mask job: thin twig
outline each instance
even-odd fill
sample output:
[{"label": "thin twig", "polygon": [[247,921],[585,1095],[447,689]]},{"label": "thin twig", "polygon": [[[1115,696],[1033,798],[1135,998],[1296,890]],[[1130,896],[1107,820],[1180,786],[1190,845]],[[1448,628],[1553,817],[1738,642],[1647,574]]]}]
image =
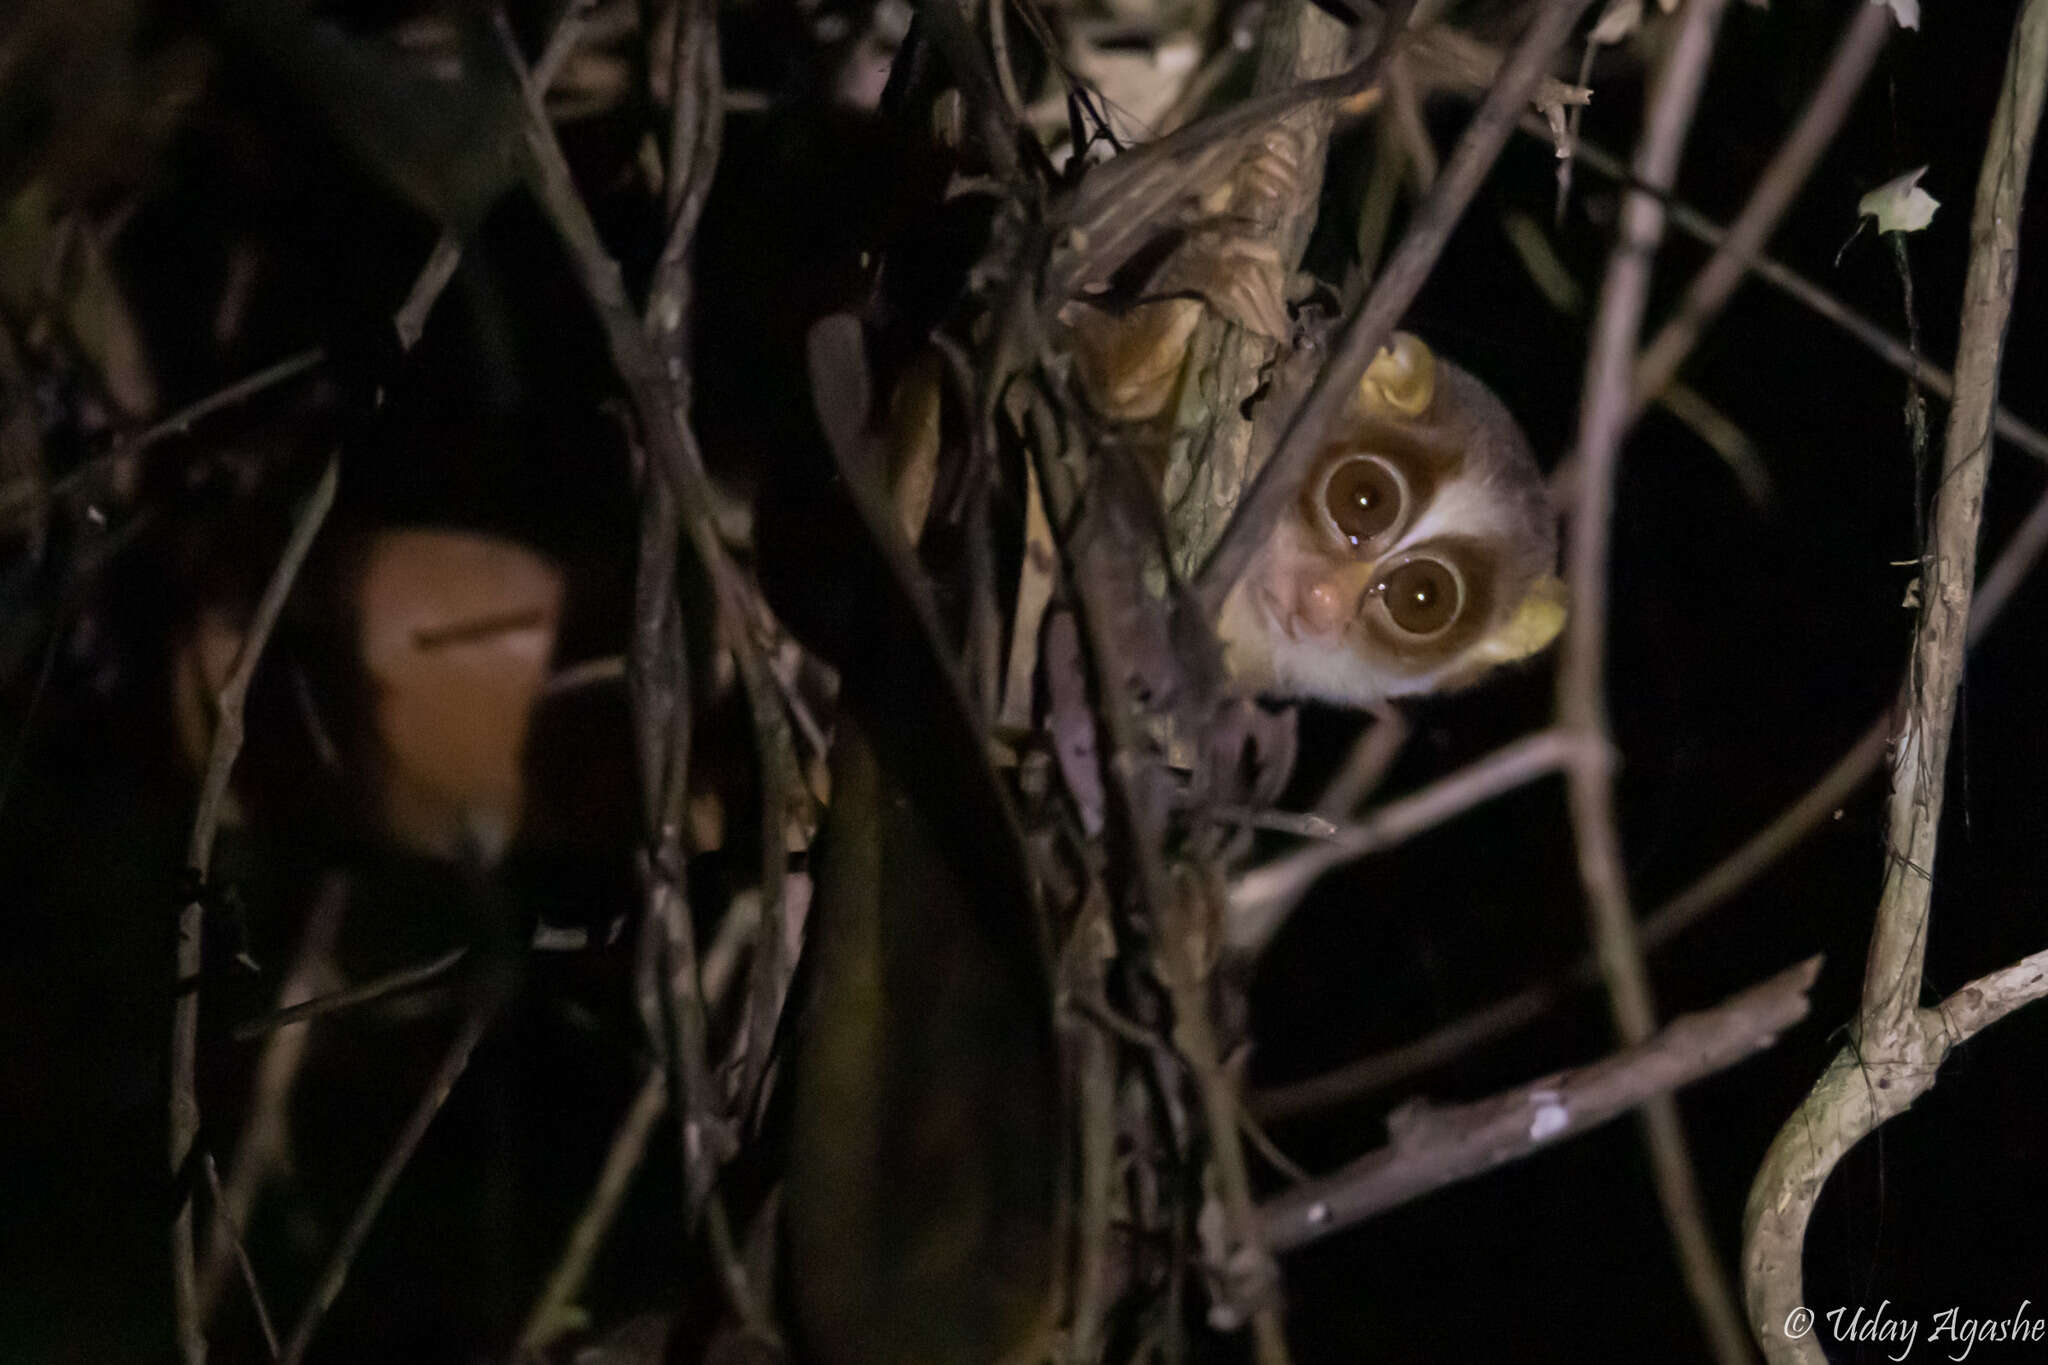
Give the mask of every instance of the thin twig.
[{"label": "thin twig", "polygon": [[282,1359],[282,1365],[300,1365],[326,1312],[339,1296],[354,1261],[389,1196],[497,1013],[498,998],[488,995],[471,1005],[433,1078],[384,1159],[338,1244],[332,1250],[311,1297],[302,1310]]},{"label": "thin twig", "polygon": [[1669,384],[1701,334],[1733,292],[1844,121],[1896,21],[1886,5],[1858,5],[1822,79],[1793,128],[1759,178],[1749,198],[1707,264],[1695,276],[1674,313],[1639,356],[1635,369],[1634,412],[1638,417],[1646,403]]},{"label": "thin twig", "polygon": [[[295,580],[334,500],[339,480],[339,450],[329,454],[321,475],[299,511],[286,546],[264,590],[229,675],[216,700],[216,725],[186,855],[187,869],[197,888],[178,915],[176,961],[178,991],[172,1020],[169,1138],[169,1162],[174,1176],[182,1179],[201,1125],[197,1085],[197,1051],[206,891],[214,844],[231,772],[243,742],[243,710],[254,673]],[[183,1191],[172,1223],[172,1265],[178,1347],[187,1365],[204,1365],[206,1350],[196,1270],[192,1199]]]},{"label": "thin twig", "polygon": [[[1947,401],[1953,398],[1953,379],[1949,372],[1914,354],[1909,347],[1813,282],[1770,257],[1759,254],[1747,260],[1748,271],[1835,326],[1899,373],[1916,378],[1925,389]],[[1728,240],[1728,231],[1688,205],[1666,197],[1670,226],[1717,250]],[[2036,459],[2048,461],[2048,434],[1999,407],[1993,425],[1997,435]],[[1588,142],[1577,146],[1576,158],[1597,174],[1625,183],[1632,178],[1620,158]],[[1529,136],[1547,140],[1549,135],[1540,120],[1525,120],[1520,129]]]},{"label": "thin twig", "polygon": [[1316,813],[1337,821],[1354,816],[1361,803],[1377,789],[1398,759],[1414,729],[1405,715],[1392,704],[1382,703],[1370,708],[1372,722],[1356,741],[1343,763],[1319,793],[1313,807]]},{"label": "thin twig", "polygon": [[1948,748],[1967,645],[1972,583],[2002,357],[2018,266],[2018,235],[2024,190],[2048,84],[2048,0],[2027,0],[2015,22],[2008,64],[1977,185],[1959,339],[1954,402],[1949,413],[1922,606],[1902,697],[1888,819],[1886,872],[1864,979],[1856,1036],[1779,1132],[1753,1184],[1745,1219],[1744,1273],[1751,1319],[1771,1361],[1820,1361],[1822,1351],[1811,1338],[1788,1339],[1784,1324],[1803,1296],[1801,1262],[1808,1219],[1830,1172],[1846,1149],[1930,1088],[1949,1049],[1969,1033],[2048,989],[2047,953],[1974,983],[1968,994],[1928,1011],[1919,1002]]},{"label": "thin twig", "polygon": [[1465,1180],[1608,1122],[1650,1099],[1732,1066],[1768,1046],[1809,1012],[1808,992],[1821,963],[1814,957],[1711,1008],[1675,1020],[1652,1038],[1590,1065],[1546,1077],[1485,1100],[1441,1108],[1418,1104],[1396,1112],[1389,1124],[1392,1142],[1386,1147],[1265,1202],[1259,1212],[1274,1248],[1289,1251],[1455,1182]]},{"label": "thin twig", "polygon": [[[1111,1027],[1100,1022],[1100,1015],[1115,1016],[1106,1008],[1064,1028],[1072,1046],[1079,1170],[1073,1279],[1073,1307],[1068,1333],[1067,1365],[1099,1365],[1103,1332],[1111,1295],[1109,1279],[1111,1226],[1117,1179],[1116,1140],[1117,1052]],[[1084,1006],[1098,1003],[1106,991],[1109,965],[1115,949],[1108,897],[1100,882],[1092,879],[1063,957],[1062,982],[1070,1000]]]},{"label": "thin twig", "polygon": [[653,1130],[667,1108],[667,1087],[661,1067],[651,1067],[617,1128],[588,1201],[573,1226],[556,1265],[521,1328],[514,1354],[518,1360],[539,1360],[550,1343],[561,1333],[566,1314],[580,1292],[589,1270],[637,1172]]},{"label": "thin twig", "polygon": [[1232,945],[1252,951],[1267,943],[1312,884],[1337,866],[1400,844],[1472,808],[1572,763],[1579,740],[1553,728],[1520,739],[1418,791],[1388,803],[1354,823],[1338,826],[1322,840],[1247,872],[1232,886],[1229,929]]},{"label": "thin twig", "polygon": [[147,449],[170,437],[188,435],[192,427],[212,414],[241,404],[256,396],[316,368],[326,360],[326,352],[318,347],[300,351],[203,397],[65,474],[50,487],[48,496],[60,498],[109,480],[122,463],[136,459]]},{"label": "thin twig", "polygon": [[297,1003],[235,1026],[231,1035],[236,1041],[247,1041],[293,1025],[377,1001],[439,980],[468,957],[469,949],[466,945],[448,951],[426,962],[392,972],[362,983]]},{"label": "thin twig", "polygon": [[991,58],[1001,95],[1012,121],[1023,121],[1025,106],[1017,85],[1011,59],[1007,20],[1008,0],[988,0],[987,8]]},{"label": "thin twig", "polygon": [[209,1151],[202,1154],[202,1162],[214,1207],[215,1221],[230,1246],[249,1296],[270,1360],[279,1360],[281,1350],[270,1311],[227,1198],[213,1154]]},{"label": "thin twig", "polygon": [[[402,351],[408,351],[420,340],[435,300],[451,280],[461,261],[464,244],[454,231],[444,230],[410,289],[407,298],[394,316],[394,327]],[[576,46],[584,17],[595,0],[572,0],[557,22],[531,75],[538,89],[545,93]]]},{"label": "thin twig", "polygon": [[[238,1227],[248,1225],[258,1197],[274,1171],[288,1160],[290,1099],[305,1055],[309,1030],[290,1030],[271,1038],[258,1057],[246,1118],[235,1147],[224,1198],[225,1215]],[[334,870],[324,878],[305,923],[296,956],[277,997],[280,1008],[305,1000],[322,990],[337,974],[331,955],[349,902],[349,883],[346,874]],[[231,1267],[227,1250],[217,1239],[209,1245],[199,1278],[202,1321],[210,1321]]]},{"label": "thin twig", "polygon": [[[1576,451],[1580,478],[1568,563],[1570,614],[1559,677],[1558,725],[1585,740],[1567,771],[1569,804],[1592,935],[1620,1038],[1631,1046],[1647,1041],[1657,1026],[1650,984],[1629,899],[1613,803],[1611,754],[1604,695],[1607,565],[1615,467],[1630,413],[1636,340],[1648,295],[1652,260],[1663,235],[1664,206],[1654,194],[1627,194],[1593,329]],[[1733,1365],[1752,1359],[1740,1312],[1714,1250],[1676,1102],[1666,1093],[1646,1103],[1642,1115],[1657,1191],[1686,1282],[1718,1361]],[[1690,0],[1679,21],[1677,35],[1657,77],[1633,167],[1638,182],[1668,193],[1708,66],[1726,0]]]},{"label": "thin twig", "polygon": [[[566,1312],[577,1299],[644,1156],[647,1144],[661,1116],[667,1111],[668,1087],[664,1067],[651,1067],[616,1130],[597,1179],[544,1286],[521,1329],[516,1355],[536,1359],[559,1331]],[[740,944],[752,936],[752,923],[757,913],[757,898],[737,897],[701,962],[705,998],[716,1007],[723,1005],[732,984]]]}]

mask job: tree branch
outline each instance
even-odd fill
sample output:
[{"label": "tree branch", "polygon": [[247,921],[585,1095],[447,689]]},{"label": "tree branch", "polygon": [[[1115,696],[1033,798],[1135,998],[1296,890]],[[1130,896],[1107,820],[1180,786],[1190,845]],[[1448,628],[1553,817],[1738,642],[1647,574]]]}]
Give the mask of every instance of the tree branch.
[{"label": "tree branch", "polygon": [[[216,700],[217,720],[186,855],[186,866],[196,891],[180,910],[177,922],[176,972],[177,992],[172,1021],[169,1126],[169,1166],[174,1179],[184,1180],[201,1125],[197,1085],[197,1054],[207,877],[228,783],[243,742],[244,705],[254,673],[308,552],[334,502],[339,480],[339,450],[329,454],[321,475],[299,511],[291,535],[264,590],[229,675]],[[179,1350],[186,1365],[203,1365],[207,1353],[196,1266],[192,1195],[181,1188],[171,1230],[174,1312]]]},{"label": "tree branch", "polygon": [[1537,1080],[1483,1101],[1445,1107],[1411,1105],[1390,1117],[1391,1144],[1323,1177],[1267,1201],[1260,1210],[1268,1239],[1276,1250],[1289,1251],[1439,1189],[1524,1157],[1616,1118],[1648,1100],[1728,1067],[1765,1048],[1808,1013],[1807,994],[1821,963],[1814,957],[1708,1010],[1680,1017],[1654,1037],[1599,1062]]},{"label": "tree branch", "polygon": [[[1571,603],[1559,680],[1558,725],[1583,741],[1568,774],[1568,796],[1595,950],[1623,1042],[1644,1042],[1655,1028],[1655,1008],[1629,897],[1613,805],[1611,755],[1604,701],[1607,566],[1614,474],[1631,407],[1636,339],[1647,300],[1651,261],[1663,234],[1664,206],[1655,194],[1631,192],[1624,199],[1619,237],[1610,259],[1593,333],[1576,452],[1580,477],[1568,562]],[[1739,1365],[1751,1358],[1738,1310],[1707,1230],[1694,1170],[1676,1103],[1667,1094],[1648,1103],[1642,1116],[1658,1194],[1685,1278],[1719,1362]],[[1725,0],[1689,0],[1656,83],[1633,167],[1638,182],[1668,193],[1711,55]]]},{"label": "tree branch", "polygon": [[2008,64],[1977,185],[1956,368],[1956,399],[1950,411],[1921,613],[1902,698],[1904,718],[1896,743],[1887,843],[1887,869],[1866,970],[1855,1045],[1843,1050],[1779,1132],[1752,1187],[1745,1219],[1744,1272],[1751,1323],[1772,1362],[1820,1362],[1823,1353],[1810,1335],[1788,1340],[1784,1323],[1802,1298],[1801,1254],[1812,1208],[1839,1158],[1872,1129],[1903,1110],[1934,1084],[1940,1065],[1956,1042],[2048,989],[2043,954],[1982,979],[1935,1010],[1919,1006],[1947,753],[1966,649],[1973,577],[2003,346],[2011,312],[2022,198],[2048,83],[2048,0],[2027,0],[2015,23]]},{"label": "tree branch", "polygon": [[1418,791],[1388,803],[1353,824],[1338,825],[1328,837],[1254,869],[1237,879],[1231,890],[1229,936],[1234,947],[1256,951],[1264,946],[1316,879],[1338,866],[1400,844],[1510,790],[1541,778],[1571,762],[1579,740],[1554,728],[1520,739]]},{"label": "tree branch", "polygon": [[1712,257],[1693,279],[1676,310],[1637,359],[1631,421],[1672,381],[1688,353],[1736,288],[1845,120],[1870,70],[1896,23],[1887,5],[1858,5],[1821,81],[1794,126],[1758,180],[1750,196]]}]

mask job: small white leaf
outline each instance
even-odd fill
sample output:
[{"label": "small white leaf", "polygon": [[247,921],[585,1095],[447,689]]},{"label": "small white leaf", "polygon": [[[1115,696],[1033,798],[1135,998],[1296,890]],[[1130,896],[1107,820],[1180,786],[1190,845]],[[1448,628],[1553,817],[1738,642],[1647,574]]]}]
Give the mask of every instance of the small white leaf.
[{"label": "small white leaf", "polygon": [[1928,168],[1924,166],[1873,189],[1861,198],[1858,205],[1859,216],[1876,217],[1878,232],[1914,232],[1927,227],[1940,203],[1917,185]]},{"label": "small white leaf", "polygon": [[1894,15],[1896,21],[1900,27],[1917,31],[1919,27],[1919,0],[1867,0],[1872,4],[1888,4]]}]

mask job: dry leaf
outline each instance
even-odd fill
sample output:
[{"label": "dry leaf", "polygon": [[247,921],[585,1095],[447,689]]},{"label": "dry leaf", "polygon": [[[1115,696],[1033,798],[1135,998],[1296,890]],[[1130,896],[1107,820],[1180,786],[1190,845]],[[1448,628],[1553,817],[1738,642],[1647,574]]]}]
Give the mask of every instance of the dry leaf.
[{"label": "dry leaf", "polygon": [[1863,196],[1858,203],[1859,216],[1876,217],[1878,232],[1915,232],[1927,227],[1940,204],[1930,195],[1917,184],[1929,167],[1923,166],[1880,186]]}]

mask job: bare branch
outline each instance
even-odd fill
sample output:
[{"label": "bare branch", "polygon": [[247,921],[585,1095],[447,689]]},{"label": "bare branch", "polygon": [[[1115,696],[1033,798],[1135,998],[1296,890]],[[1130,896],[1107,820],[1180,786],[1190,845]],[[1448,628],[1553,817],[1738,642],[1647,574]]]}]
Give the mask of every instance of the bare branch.
[{"label": "bare branch", "polygon": [[[215,839],[231,773],[243,741],[243,711],[251,681],[284,604],[334,500],[339,480],[339,451],[330,454],[319,479],[299,511],[291,535],[263,593],[216,704],[217,720],[185,860],[196,889],[178,915],[176,961],[178,991],[172,1019],[169,1138],[169,1162],[175,1178],[184,1178],[201,1125],[197,1085],[197,1052],[206,890]],[[196,1270],[192,1198],[182,1190],[171,1234],[175,1318],[180,1352],[187,1365],[203,1365],[206,1349]]]},{"label": "bare branch", "polygon": [[[1953,398],[1953,378],[1946,370],[1936,366],[1819,286],[1769,256],[1753,255],[1745,266],[1749,272],[1834,325],[1899,373],[1916,379],[1926,389],[1947,401]],[[2048,462],[2048,435],[2000,406],[1996,411],[1994,428],[1998,436],[2035,458]],[[1670,226],[1717,250],[1728,241],[1728,231],[1686,204],[1666,198]],[[1598,174],[1626,183],[1631,176],[1619,158],[1590,143],[1579,143],[1574,158]],[[1530,119],[1519,125],[1525,134],[1548,142],[1549,133],[1540,120]]]},{"label": "bare branch", "polygon": [[1708,263],[1695,276],[1675,311],[1636,362],[1633,408],[1635,416],[1670,383],[1700,335],[1728,299],[1804,184],[1849,112],[1895,21],[1886,6],[1866,4],[1856,7],[1827,70],[1793,128],[1759,178],[1749,198]]},{"label": "bare branch", "polygon": [[1966,651],[1972,582],[2001,362],[2016,276],[2022,198],[2048,85],[2048,0],[2029,0],[2020,13],[1977,187],[1956,369],[1956,398],[1949,415],[1922,610],[1903,694],[1904,720],[1895,748],[1885,879],[1866,970],[1855,1046],[1844,1050],[1781,1130],[1754,1181],[1745,1218],[1744,1270],[1751,1321],[1772,1362],[1821,1361],[1821,1348],[1808,1336],[1788,1340],[1784,1323],[1802,1298],[1801,1253],[1812,1208],[1841,1154],[1932,1086],[1953,1043],[2045,990],[2043,963],[2034,958],[1974,983],[1967,994],[1930,1011],[1919,1005],[1947,752]]},{"label": "bare branch", "polygon": [[1412,1104],[1390,1118],[1391,1144],[1328,1175],[1267,1201],[1259,1210],[1272,1246],[1289,1251],[1439,1189],[1524,1157],[1618,1117],[1649,1099],[1724,1069],[1765,1048],[1808,1013],[1807,994],[1821,963],[1814,957],[1708,1010],[1680,1017],[1649,1040],[1591,1065],[1546,1077],[1486,1100],[1446,1107]]},{"label": "bare branch", "polygon": [[214,1207],[215,1220],[232,1252],[246,1288],[270,1359],[279,1360],[281,1350],[266,1297],[261,1288],[237,1223],[233,1216],[213,1155],[210,1151],[203,1154],[202,1161]]},{"label": "bare branch", "polygon": [[1364,856],[1398,845],[1476,806],[1568,765],[1579,741],[1555,728],[1528,736],[1416,792],[1386,804],[1356,823],[1338,826],[1326,838],[1244,874],[1232,887],[1229,932],[1233,946],[1254,951],[1267,943],[1312,884],[1328,871]]},{"label": "bare branch", "polygon": [[[538,1359],[559,1331],[565,1315],[576,1300],[645,1155],[646,1146],[669,1101],[665,1068],[651,1067],[616,1130],[597,1179],[553,1269],[521,1328],[515,1353],[519,1358]],[[725,1000],[733,980],[740,944],[750,936],[758,911],[758,897],[740,897],[730,909],[701,961],[704,997],[715,1005]]]},{"label": "bare branch", "polygon": [[1362,801],[1375,791],[1396,763],[1414,728],[1404,714],[1389,702],[1371,708],[1372,723],[1356,741],[1346,759],[1319,794],[1314,805],[1315,812],[1335,821],[1352,816]]},{"label": "bare branch", "polygon": [[[1647,300],[1651,261],[1663,235],[1664,207],[1657,195],[1631,191],[1626,197],[1593,331],[1576,452],[1581,474],[1568,561],[1571,602],[1559,682],[1558,725],[1586,741],[1568,772],[1568,795],[1594,943],[1620,1037],[1629,1044],[1644,1042],[1655,1028],[1655,1010],[1632,910],[1614,814],[1604,693],[1607,565],[1614,472],[1631,405],[1636,339]],[[1644,1128],[1659,1196],[1685,1279],[1721,1365],[1739,1365],[1751,1357],[1739,1312],[1707,1231],[1696,1178],[1675,1101],[1662,1095],[1643,1110]],[[1656,83],[1633,168],[1638,181],[1657,192],[1669,191],[1725,7],[1723,0],[1689,0]]]},{"label": "bare branch", "polygon": [[652,1131],[667,1108],[667,1087],[661,1067],[651,1067],[619,1124],[591,1194],[572,1229],[559,1260],[521,1327],[514,1354],[518,1360],[540,1360],[549,1343],[561,1332],[564,1318],[579,1294],[590,1267],[636,1175]]},{"label": "bare branch", "polygon": [[469,948],[465,945],[448,951],[424,963],[392,972],[365,982],[293,1004],[235,1026],[231,1035],[236,1041],[247,1041],[289,1026],[378,1001],[440,980],[468,956]]},{"label": "bare branch", "polygon": [[[261,1191],[275,1169],[287,1161],[289,1142],[288,1106],[304,1058],[309,1030],[291,1030],[271,1038],[258,1057],[247,1114],[236,1144],[224,1194],[216,1195],[222,1204],[222,1215],[238,1227],[247,1225]],[[276,997],[280,1008],[308,999],[332,982],[336,972],[331,955],[348,905],[349,883],[344,873],[332,872],[323,880],[305,924],[295,959]],[[231,1266],[227,1248],[217,1239],[210,1243],[201,1269],[199,1290],[203,1321],[210,1321]]]}]

